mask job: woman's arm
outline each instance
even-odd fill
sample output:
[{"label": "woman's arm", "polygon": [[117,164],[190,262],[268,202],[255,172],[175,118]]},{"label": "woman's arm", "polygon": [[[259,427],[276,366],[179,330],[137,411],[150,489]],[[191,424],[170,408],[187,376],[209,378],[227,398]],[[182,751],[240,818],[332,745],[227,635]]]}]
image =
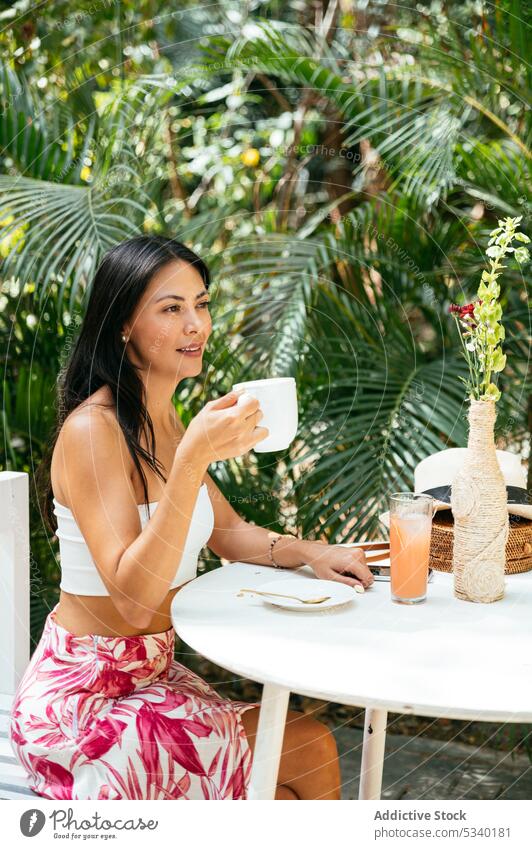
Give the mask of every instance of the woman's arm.
[{"label": "woman's arm", "polygon": [[116,573],[116,581],[127,593],[138,609],[139,627],[147,627],[168,592],[170,584],[179,568],[176,564],[180,563],[202,480],[209,463],[200,457],[194,447],[183,440],[177,447],[171,469],[156,511],[138,535],[127,548],[120,560]]},{"label": "woman's arm", "polygon": [[[219,555],[230,561],[238,561],[273,566],[269,554],[272,534],[277,535],[265,528],[240,520],[239,525],[233,528],[226,538],[221,552],[215,551]],[[275,562],[280,566],[287,568],[296,568],[308,563],[319,553],[323,553],[323,543],[291,537],[281,537],[275,544],[273,554]],[[317,546],[320,552],[315,552]]]},{"label": "woman's arm", "polygon": [[[307,564],[311,567],[318,578],[338,581],[352,586],[361,585],[368,588],[374,581],[374,577],[366,563],[365,554],[361,548],[351,548],[292,537],[282,537],[275,543],[273,554],[275,562],[281,567],[294,568]],[[241,520],[239,525],[235,527],[228,533],[222,553],[215,552],[229,560],[272,566],[269,554],[272,532],[264,528],[252,525]]]},{"label": "woman's arm", "polygon": [[98,571],[117,610],[126,621],[137,628],[146,628],[166,596],[181,559],[198,493],[209,461],[200,457],[193,442],[183,440],[177,448],[165,488],[157,508],[143,529],[127,463],[129,458],[121,430],[114,418],[90,407],[73,414],[70,420],[63,425],[61,448],[66,490],[72,512]]},{"label": "woman's arm", "polygon": [[[294,568],[307,564],[311,566],[317,577],[339,581],[350,585],[361,584],[366,587],[373,583],[374,578],[365,561],[365,555],[361,548],[351,548],[292,537],[283,537],[275,543],[273,554],[275,562],[281,567]],[[237,561],[272,566],[269,554],[272,530],[246,523],[232,507],[208,474],[206,481],[215,517],[215,527],[207,545],[217,555],[231,561]]]},{"label": "woman's arm", "polygon": [[[260,565],[272,565],[269,553],[271,539],[269,530],[246,522],[233,508],[208,473],[205,477],[214,514],[214,528],[207,545],[218,556],[231,561],[251,562]],[[290,538],[284,538],[275,543],[274,558],[279,565],[289,568],[296,568],[308,562],[308,558],[318,545],[322,550],[322,543]]]}]

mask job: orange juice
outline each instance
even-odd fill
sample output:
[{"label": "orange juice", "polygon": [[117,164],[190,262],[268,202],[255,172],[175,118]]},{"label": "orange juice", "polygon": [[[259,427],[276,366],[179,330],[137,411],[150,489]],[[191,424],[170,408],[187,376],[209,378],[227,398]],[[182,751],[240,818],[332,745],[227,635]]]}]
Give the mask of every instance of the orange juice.
[{"label": "orange juice", "polygon": [[390,555],[391,589],[392,597],[401,600],[421,601],[426,597],[432,520],[431,515],[425,515],[418,513],[393,513],[390,517]]}]

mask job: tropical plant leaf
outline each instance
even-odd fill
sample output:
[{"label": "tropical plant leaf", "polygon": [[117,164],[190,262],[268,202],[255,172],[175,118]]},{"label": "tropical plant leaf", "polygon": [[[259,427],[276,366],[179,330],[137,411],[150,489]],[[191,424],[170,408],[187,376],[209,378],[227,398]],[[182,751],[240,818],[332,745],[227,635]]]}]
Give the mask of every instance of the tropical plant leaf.
[{"label": "tropical plant leaf", "polygon": [[[327,383],[313,386],[313,404],[306,407],[299,431],[302,437],[286,464],[287,472],[294,476],[294,493],[298,506],[298,517],[303,534],[312,534],[319,528],[334,542],[368,538],[383,533],[378,516],[386,508],[386,498],[392,491],[412,490],[414,466],[430,454],[454,444],[465,444],[467,432],[463,414],[464,400],[456,377],[467,372],[459,357],[418,363],[410,357],[391,356],[386,346],[378,360],[376,350],[369,356],[358,348],[349,372],[349,360],[338,354],[334,347],[325,355],[328,378]],[[337,374],[342,374],[341,384],[337,384]]]}]

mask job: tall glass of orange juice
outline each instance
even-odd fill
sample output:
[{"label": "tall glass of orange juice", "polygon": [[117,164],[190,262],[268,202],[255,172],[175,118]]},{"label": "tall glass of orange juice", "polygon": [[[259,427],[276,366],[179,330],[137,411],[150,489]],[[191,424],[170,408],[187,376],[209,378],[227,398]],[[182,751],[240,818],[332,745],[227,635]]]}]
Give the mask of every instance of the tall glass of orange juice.
[{"label": "tall glass of orange juice", "polygon": [[389,497],[390,509],[390,558],[391,596],[393,601],[406,604],[415,604],[426,600],[431,532],[434,500],[431,495],[408,493],[394,493]]}]

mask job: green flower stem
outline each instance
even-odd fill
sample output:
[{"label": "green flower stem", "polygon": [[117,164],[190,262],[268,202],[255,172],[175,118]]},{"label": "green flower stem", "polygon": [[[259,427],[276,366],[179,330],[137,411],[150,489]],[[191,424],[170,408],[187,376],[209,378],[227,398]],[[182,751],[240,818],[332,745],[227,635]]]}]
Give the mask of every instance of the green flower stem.
[{"label": "green flower stem", "polygon": [[480,374],[480,362],[478,356],[476,346],[473,352],[473,372],[474,376],[473,381],[473,389],[472,394],[477,401],[480,396],[480,391],[478,375]]},{"label": "green flower stem", "polygon": [[471,381],[470,392],[472,392],[475,383],[474,378],[474,374],[471,361],[470,355],[460,327],[459,320],[456,314],[454,314],[455,321],[459,334],[462,345],[463,350],[469,369]]},{"label": "green flower stem", "polygon": [[[484,353],[484,376],[480,386],[481,394],[487,391],[491,381],[491,370],[489,366],[488,351],[489,347],[488,340],[488,327],[484,326],[484,343],[483,347]],[[508,247],[511,243],[514,237],[513,233],[509,232],[504,239],[500,242],[501,256],[505,255]],[[499,257],[495,257],[490,260],[490,275],[494,275],[496,272],[505,267],[499,260]]]},{"label": "green flower stem", "polygon": [[486,392],[489,385],[490,375],[488,368],[488,352],[487,331],[487,327],[482,328],[484,332],[483,339],[483,349],[484,357],[483,361],[484,365],[484,369],[483,373],[484,375],[483,379],[481,383],[481,391]]}]

